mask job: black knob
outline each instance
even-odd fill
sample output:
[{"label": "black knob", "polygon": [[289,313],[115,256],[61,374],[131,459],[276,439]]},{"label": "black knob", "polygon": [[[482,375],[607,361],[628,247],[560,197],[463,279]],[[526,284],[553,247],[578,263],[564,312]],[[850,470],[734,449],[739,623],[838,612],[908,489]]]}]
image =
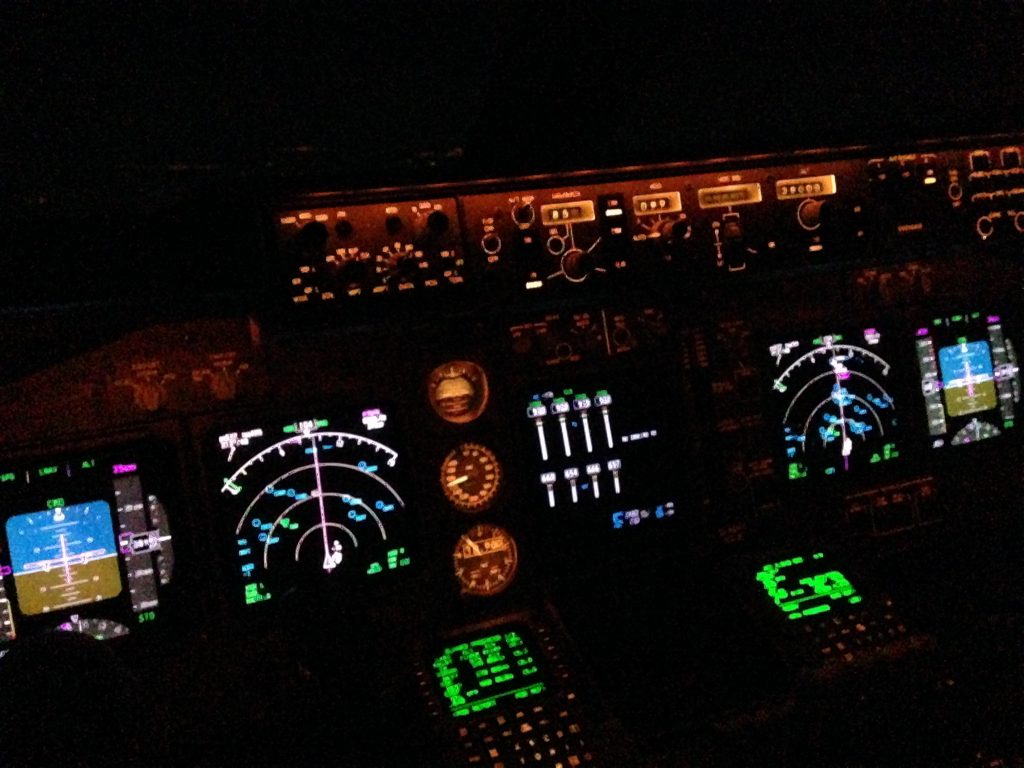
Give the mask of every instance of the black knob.
[{"label": "black knob", "polygon": [[340,238],[347,238],[353,233],[354,228],[350,221],[346,219],[342,219],[337,221],[334,228],[336,235]]},{"label": "black knob", "polygon": [[392,235],[398,234],[404,228],[404,221],[397,215],[388,216],[385,222],[385,227],[388,233]]},{"label": "black knob", "polygon": [[514,206],[512,214],[514,220],[520,227],[526,227],[532,224],[535,218],[535,211],[532,204],[523,204]]},{"label": "black knob", "polygon": [[594,268],[594,261],[591,255],[579,249],[571,249],[562,256],[561,263],[562,271],[567,279],[573,282],[582,282],[591,272]]},{"label": "black knob", "polygon": [[797,210],[797,219],[800,226],[807,231],[814,231],[820,228],[822,223],[822,214],[823,202],[812,199],[805,199],[799,206]]},{"label": "black knob", "polygon": [[368,269],[366,264],[362,262],[354,260],[344,262],[339,274],[340,279],[345,285],[350,285],[363,282],[368,277]]},{"label": "black knob", "polygon": [[325,225],[319,222],[311,222],[302,227],[297,236],[297,241],[302,248],[311,251],[321,251],[326,248],[328,237],[328,231]]},{"label": "black knob", "polygon": [[490,255],[496,254],[501,248],[502,243],[500,237],[495,234],[488,234],[481,240],[481,246],[486,253]]},{"label": "black knob", "polygon": [[396,273],[402,278],[406,280],[411,280],[415,275],[419,268],[420,260],[412,256],[408,256],[398,260],[396,267]]},{"label": "black knob", "polygon": [[435,235],[440,235],[448,231],[450,224],[449,216],[442,211],[433,211],[427,218],[427,227],[429,231]]}]

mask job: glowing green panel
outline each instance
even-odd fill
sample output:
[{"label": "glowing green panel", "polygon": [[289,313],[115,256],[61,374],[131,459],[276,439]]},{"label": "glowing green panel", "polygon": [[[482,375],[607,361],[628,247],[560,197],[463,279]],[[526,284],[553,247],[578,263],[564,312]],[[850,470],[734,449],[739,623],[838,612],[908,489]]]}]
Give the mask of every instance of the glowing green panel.
[{"label": "glowing green panel", "polygon": [[460,717],[498,708],[506,702],[520,700],[543,692],[547,688],[526,629],[506,627],[444,648],[435,658],[433,668],[438,686],[453,716]]},{"label": "glowing green panel", "polygon": [[820,561],[824,559],[823,553],[815,553],[809,560],[802,557],[795,557],[764,565],[756,577],[772,600],[789,619],[795,620],[829,612],[836,608],[859,603],[862,599],[848,580],[840,571],[828,569]]}]

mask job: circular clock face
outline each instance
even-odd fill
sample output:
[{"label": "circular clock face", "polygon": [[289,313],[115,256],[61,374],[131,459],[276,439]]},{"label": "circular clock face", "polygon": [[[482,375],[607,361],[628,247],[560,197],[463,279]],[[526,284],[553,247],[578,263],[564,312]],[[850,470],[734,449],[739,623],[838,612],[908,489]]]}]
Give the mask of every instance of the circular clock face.
[{"label": "circular clock face", "polygon": [[446,421],[457,424],[469,423],[479,417],[487,405],[489,392],[486,374],[479,365],[468,361],[451,361],[435,368],[428,377],[428,390],[430,403],[437,414]]},{"label": "circular clock face", "polygon": [[514,578],[518,565],[517,551],[515,541],[508,532],[497,526],[489,524],[477,524],[459,538],[453,554],[455,574],[464,594],[486,596],[497,594],[507,588]]},{"label": "circular clock face", "polygon": [[501,481],[501,467],[494,453],[485,446],[474,443],[464,443],[447,455],[441,469],[441,483],[443,492],[451,504],[460,511],[474,513],[489,507],[497,495]]}]

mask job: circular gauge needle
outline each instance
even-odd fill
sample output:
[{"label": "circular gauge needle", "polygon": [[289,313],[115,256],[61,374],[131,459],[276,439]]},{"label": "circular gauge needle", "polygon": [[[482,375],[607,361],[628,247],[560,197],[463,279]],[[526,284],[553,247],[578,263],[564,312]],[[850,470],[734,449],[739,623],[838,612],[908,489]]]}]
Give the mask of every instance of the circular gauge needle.
[{"label": "circular gauge needle", "polygon": [[469,480],[469,475],[462,475],[448,482],[447,484],[449,487],[461,485]]},{"label": "circular gauge needle", "polygon": [[324,496],[322,490],[322,485],[316,440],[315,435],[310,435],[314,465],[316,482],[316,494],[318,499],[324,550],[324,555],[323,568],[326,572],[330,573],[337,565],[331,552],[327,534],[327,526]]}]

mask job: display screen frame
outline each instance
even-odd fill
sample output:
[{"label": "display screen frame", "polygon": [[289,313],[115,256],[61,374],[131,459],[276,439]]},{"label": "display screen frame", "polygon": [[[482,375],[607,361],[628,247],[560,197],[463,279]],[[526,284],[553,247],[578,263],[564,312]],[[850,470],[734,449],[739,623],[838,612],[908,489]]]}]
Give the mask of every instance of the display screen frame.
[{"label": "display screen frame", "polygon": [[[920,316],[914,326],[914,352],[924,434],[932,454],[957,455],[964,450],[979,451],[986,447],[1019,444],[1021,431],[1016,425],[1024,404],[1024,394],[1021,389],[1020,360],[1018,346],[1020,325],[1012,312],[973,310],[938,311]],[[970,361],[978,361],[979,351],[983,356],[981,369],[989,373],[982,382],[983,392],[969,393],[961,392],[971,387]],[[989,422],[998,410],[996,433],[984,439],[960,439],[974,425],[994,426]],[[958,400],[950,402],[949,376],[965,368],[967,372],[964,387],[956,387]],[[975,397],[983,397],[990,402],[978,403]],[[995,339],[992,329],[998,326]],[[1004,350],[999,349],[999,336]],[[964,360],[965,353],[973,359]]]},{"label": "display screen frame", "polygon": [[[3,632],[0,647],[19,638],[55,630],[80,632],[104,640],[142,635],[152,639],[163,634],[168,624],[180,628],[183,588],[182,562],[192,563],[191,543],[183,535],[181,484],[176,450],[154,435],[107,435],[90,441],[44,449],[24,449],[3,460],[0,470],[0,578],[4,589],[1,624],[8,618],[14,619],[14,639]],[[85,599],[33,613],[21,609],[24,577],[20,586],[12,564],[8,522],[30,515],[51,517],[71,508],[99,504],[105,505],[116,547],[119,590],[100,599]],[[62,562],[74,578],[88,561],[71,553]],[[128,564],[139,557],[146,559],[133,567]]]},{"label": "display screen frame", "polygon": [[[225,600],[228,610],[255,617],[272,614],[301,603],[313,610],[322,610],[327,603],[337,608],[364,599],[373,600],[384,591],[404,582],[406,576],[420,572],[423,558],[417,556],[420,543],[418,514],[413,499],[408,443],[404,438],[404,425],[394,416],[398,410],[388,401],[366,397],[348,397],[347,402],[367,402],[366,407],[319,401],[287,409],[249,409],[209,420],[199,435],[206,490],[212,518],[209,533],[216,558],[220,561]],[[237,521],[233,517],[238,505],[225,506],[225,500],[232,498],[223,492],[230,473],[220,439],[229,434],[241,435],[252,429],[278,429],[283,437],[285,426],[324,421],[328,426],[313,431],[340,430],[393,448],[398,456],[397,464],[388,470],[391,483],[405,503],[396,507],[401,516],[401,542],[397,542],[394,563],[378,561],[382,569],[372,577],[351,572],[342,565],[325,580],[322,574],[299,574],[291,583],[271,577],[260,582],[241,574],[240,537],[236,536]],[[362,423],[363,418],[372,419],[371,412],[385,414],[384,435]],[[261,584],[253,594],[253,584]]]},{"label": "display screen frame", "polygon": [[[916,413],[911,413],[913,406],[913,367],[912,342],[906,350],[901,340],[905,333],[903,325],[888,318],[866,321],[856,318],[841,318],[811,323],[801,323],[758,335],[759,359],[763,369],[762,381],[765,419],[764,435],[774,462],[776,481],[790,493],[800,488],[817,489],[824,487],[851,488],[906,472],[919,452],[915,443]],[[873,396],[881,399],[887,408],[880,408],[859,394],[842,398],[844,407],[850,402],[866,413],[856,418],[864,425],[877,428],[877,419],[890,428],[887,435],[878,430],[879,443],[864,453],[857,452],[858,435],[843,435],[836,422],[818,424],[819,430],[833,428],[826,443],[849,441],[849,457],[830,447],[829,453],[837,453],[834,462],[814,457],[813,462],[799,461],[801,436],[806,442],[810,427],[792,433],[792,439],[787,440],[786,425],[801,421],[793,416],[794,400],[801,395],[810,402],[806,393],[824,374],[807,381],[798,381],[793,375],[804,376],[796,362],[816,351],[829,349],[831,345],[843,348],[852,347],[866,351],[880,373],[883,360],[887,371],[879,388],[870,382],[875,376],[861,376],[849,366],[831,366],[836,380],[833,386],[843,388],[843,381],[864,381]],[[835,397],[817,402],[810,416],[826,417],[826,400],[838,408]],[[846,470],[839,462],[855,457]],[[883,392],[892,399],[886,403]]]},{"label": "display screen frame", "polygon": [[[427,655],[428,668],[432,686],[442,710],[452,719],[503,712],[521,702],[526,703],[550,696],[556,685],[543,651],[543,645],[536,633],[524,620],[509,621],[462,631],[432,645]],[[474,694],[473,699],[466,696],[468,682],[462,678],[476,668],[477,687],[468,690]],[[517,672],[524,676],[518,680],[514,676]],[[482,658],[481,651],[490,654]]]},{"label": "display screen frame", "polygon": [[600,373],[570,369],[554,370],[518,387],[515,417],[524,458],[521,463],[530,491],[526,496],[532,515],[542,518],[546,526],[585,530],[587,535],[621,540],[625,533],[647,531],[654,535],[685,518],[692,499],[699,496],[694,467],[679,438],[685,427],[681,404],[672,402],[684,396],[667,381],[647,382],[615,365]]}]

